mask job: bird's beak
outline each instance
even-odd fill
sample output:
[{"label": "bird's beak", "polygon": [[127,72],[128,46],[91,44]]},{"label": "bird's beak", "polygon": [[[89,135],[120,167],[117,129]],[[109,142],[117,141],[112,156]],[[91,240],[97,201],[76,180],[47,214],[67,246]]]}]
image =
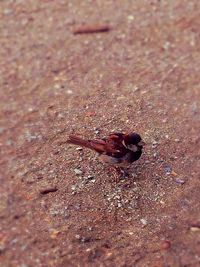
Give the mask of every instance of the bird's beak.
[{"label": "bird's beak", "polygon": [[145,146],[147,144],[145,142],[141,140],[138,144],[140,146]]}]

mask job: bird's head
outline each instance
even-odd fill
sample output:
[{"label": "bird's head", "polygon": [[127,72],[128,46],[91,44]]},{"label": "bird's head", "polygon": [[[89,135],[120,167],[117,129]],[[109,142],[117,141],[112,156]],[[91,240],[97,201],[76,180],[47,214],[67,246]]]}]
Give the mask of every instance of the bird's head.
[{"label": "bird's head", "polygon": [[132,134],[127,134],[124,139],[123,142],[122,142],[125,147],[130,150],[134,152],[141,151],[143,147],[145,144],[145,143],[142,139],[140,135],[136,133],[130,133]]}]

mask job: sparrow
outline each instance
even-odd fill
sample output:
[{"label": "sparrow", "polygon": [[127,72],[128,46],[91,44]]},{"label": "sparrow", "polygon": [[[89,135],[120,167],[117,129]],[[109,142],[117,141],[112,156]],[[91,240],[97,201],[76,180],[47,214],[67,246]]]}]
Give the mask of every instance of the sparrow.
[{"label": "sparrow", "polygon": [[115,132],[117,133],[112,133],[106,138],[90,140],[83,139],[75,135],[69,135],[69,140],[68,138],[67,143],[69,143],[90,149],[96,151],[99,155],[100,161],[114,167],[126,167],[141,157],[143,147],[145,144],[140,135],[136,133],[132,133],[128,134]]}]

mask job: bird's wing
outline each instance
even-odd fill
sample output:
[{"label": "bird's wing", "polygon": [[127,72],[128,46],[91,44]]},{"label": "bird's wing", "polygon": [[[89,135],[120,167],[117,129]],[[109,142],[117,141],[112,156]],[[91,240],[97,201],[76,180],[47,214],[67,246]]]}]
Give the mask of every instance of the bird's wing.
[{"label": "bird's wing", "polygon": [[108,140],[98,139],[96,140],[90,140],[90,144],[93,149],[100,153],[115,153],[119,152],[119,151],[113,143],[108,142]]}]

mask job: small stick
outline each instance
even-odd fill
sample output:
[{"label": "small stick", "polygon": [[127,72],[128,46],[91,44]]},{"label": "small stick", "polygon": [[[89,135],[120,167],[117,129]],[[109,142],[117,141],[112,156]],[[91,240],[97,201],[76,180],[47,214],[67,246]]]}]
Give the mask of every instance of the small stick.
[{"label": "small stick", "polygon": [[48,188],[42,189],[40,190],[40,194],[44,195],[52,192],[56,192],[58,189],[55,187],[50,187]]},{"label": "small stick", "polygon": [[92,24],[90,25],[82,25],[77,27],[73,30],[73,34],[89,34],[93,33],[106,32],[110,30],[110,26],[105,24],[104,25],[98,24]]}]

